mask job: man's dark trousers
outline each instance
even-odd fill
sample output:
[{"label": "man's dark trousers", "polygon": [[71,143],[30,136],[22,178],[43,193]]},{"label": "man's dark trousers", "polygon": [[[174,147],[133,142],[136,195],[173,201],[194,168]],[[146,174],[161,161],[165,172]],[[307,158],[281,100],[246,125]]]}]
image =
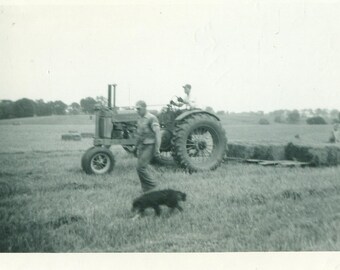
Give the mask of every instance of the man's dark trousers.
[{"label": "man's dark trousers", "polygon": [[154,155],[155,149],[155,144],[141,144],[139,145],[138,146],[138,153],[137,151],[138,156],[137,171],[141,184],[143,192],[146,192],[152,189],[156,186],[155,182],[150,175],[148,167]]}]

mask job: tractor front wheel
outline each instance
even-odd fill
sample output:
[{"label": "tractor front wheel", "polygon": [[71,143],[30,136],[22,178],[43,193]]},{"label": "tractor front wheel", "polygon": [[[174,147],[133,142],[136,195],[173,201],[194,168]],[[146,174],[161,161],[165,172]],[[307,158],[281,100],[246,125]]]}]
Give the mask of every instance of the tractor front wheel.
[{"label": "tractor front wheel", "polygon": [[93,147],[89,149],[84,153],[84,154],[81,161],[82,169],[88,174],[104,174],[109,173],[112,171],[115,164],[114,156],[110,150],[104,147]]}]

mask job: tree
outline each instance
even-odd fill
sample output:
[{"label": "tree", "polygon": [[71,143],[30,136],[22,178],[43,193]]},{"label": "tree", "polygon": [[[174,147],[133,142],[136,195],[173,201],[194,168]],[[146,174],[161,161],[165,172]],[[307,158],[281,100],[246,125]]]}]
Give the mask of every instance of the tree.
[{"label": "tree", "polygon": [[94,110],[94,107],[96,103],[96,100],[91,97],[88,97],[84,99],[81,99],[80,103],[81,109],[82,107],[83,112],[91,114],[93,114]]},{"label": "tree", "polygon": [[[99,103],[100,105],[105,107],[108,106],[108,102],[107,98],[106,98],[103,96],[97,96],[96,99],[96,103]],[[112,105],[113,107],[113,104]]]},{"label": "tree", "polygon": [[67,105],[63,102],[59,100],[52,102],[52,110],[53,114],[60,115],[65,115],[66,113],[66,111]]},{"label": "tree", "polygon": [[261,125],[269,125],[270,123],[267,119],[263,118],[261,118],[258,123]]},{"label": "tree", "polygon": [[308,110],[307,109],[303,109],[301,110],[300,111],[300,117],[303,118],[308,118]]},{"label": "tree", "polygon": [[81,111],[81,107],[78,103],[74,102],[68,107],[68,109],[70,114],[71,114],[75,115],[80,113]]},{"label": "tree", "polygon": [[35,109],[35,105],[34,101],[26,98],[22,98],[24,99],[20,99],[14,102],[13,110],[15,117],[30,117],[34,116]]},{"label": "tree", "polygon": [[314,109],[307,109],[309,114],[309,116],[315,116],[315,114],[313,110]]},{"label": "tree", "polygon": [[299,110],[294,110],[290,112],[289,112],[287,116],[287,119],[288,123],[298,123],[300,119],[300,115],[298,111]]},{"label": "tree", "polygon": [[269,113],[269,115],[273,117],[274,117],[274,122],[281,123],[283,123],[285,119],[286,110],[276,110]]},{"label": "tree", "polygon": [[13,107],[14,103],[10,100],[1,100],[0,103],[0,119],[6,119],[14,117]]},{"label": "tree", "polygon": [[311,117],[306,120],[307,124],[314,125],[327,124],[327,122],[320,116],[313,116],[315,117]]},{"label": "tree", "polygon": [[274,118],[274,122],[279,123],[283,123],[284,122],[282,118],[282,116],[278,115],[277,114]]},{"label": "tree", "polygon": [[46,103],[41,99],[35,101],[35,112],[37,116],[47,116],[52,115],[52,107],[47,103]]},{"label": "tree", "polygon": [[331,121],[334,123],[340,123],[340,113],[339,111],[337,118],[335,118]]},{"label": "tree", "polygon": [[338,116],[339,115],[340,115],[339,111],[336,109],[334,109],[330,111],[330,117],[333,118],[337,118]]},{"label": "tree", "polygon": [[317,108],[315,111],[315,115],[318,116],[326,117],[328,116],[328,112],[327,109],[325,109]]}]

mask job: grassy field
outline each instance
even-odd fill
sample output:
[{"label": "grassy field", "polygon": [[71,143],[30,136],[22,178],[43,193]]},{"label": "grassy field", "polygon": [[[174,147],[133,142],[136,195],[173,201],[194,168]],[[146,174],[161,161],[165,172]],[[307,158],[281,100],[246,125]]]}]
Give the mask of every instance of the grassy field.
[{"label": "grassy field", "polygon": [[[151,252],[272,251],[329,251],[340,250],[340,167],[324,168],[286,168],[226,163],[214,171],[189,175],[176,168],[154,167],[154,172],[161,188],[169,187],[186,192],[189,198],[183,205],[184,211],[171,214],[164,208],[161,218],[156,218],[150,210],[143,219],[132,220],[131,205],[133,198],[140,195],[141,188],[135,170],[135,159],[118,146],[111,147],[116,159],[116,167],[110,175],[98,176],[87,176],[80,168],[81,155],[93,144],[90,138],[77,142],[61,141],[61,134],[75,129],[81,132],[93,132],[93,126],[89,125],[36,125],[2,125],[0,132],[0,252]],[[230,140],[287,140],[297,130],[287,130],[293,126],[273,126],[269,135],[269,126],[240,127],[236,125],[226,127]],[[322,140],[328,131],[301,126],[294,126],[306,132],[302,138],[310,136],[309,140]],[[278,136],[286,128],[286,135]]]},{"label": "grassy field", "polygon": [[[238,141],[255,142],[282,142],[284,143],[296,140],[295,136],[299,135],[299,142],[322,144],[328,143],[331,131],[333,129],[332,125],[315,125],[299,124],[293,125],[276,123],[268,125],[261,125],[257,124],[257,117],[255,120],[251,117],[246,117],[222,116],[221,120],[227,134],[228,140],[232,142]],[[1,130],[6,130],[13,136],[17,136],[21,141],[24,136],[45,136],[45,132],[50,131],[52,134],[45,139],[50,141],[51,147],[57,143],[58,149],[63,146],[59,143],[62,132],[66,133],[70,130],[76,130],[80,132],[94,132],[94,118],[87,115],[80,115],[72,116],[68,115],[66,116],[56,116],[38,117],[0,120],[0,136],[6,136],[8,133],[1,133]],[[11,147],[15,147],[13,144]]]},{"label": "grassy field", "polygon": [[0,120],[0,126],[3,125],[11,125],[15,124],[30,125],[80,125],[85,125],[94,124],[95,117],[94,116],[86,115],[54,115],[52,116],[48,116],[32,117],[22,118],[6,119]]}]

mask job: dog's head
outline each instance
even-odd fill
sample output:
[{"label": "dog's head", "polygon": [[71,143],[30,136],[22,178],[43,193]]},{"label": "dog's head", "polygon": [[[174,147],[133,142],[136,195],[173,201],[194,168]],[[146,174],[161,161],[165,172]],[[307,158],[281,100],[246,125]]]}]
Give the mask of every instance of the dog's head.
[{"label": "dog's head", "polygon": [[134,200],[133,202],[131,211],[134,212],[138,211],[141,207],[141,205],[139,201],[138,200]]},{"label": "dog's head", "polygon": [[181,192],[177,192],[177,195],[178,201],[186,201],[186,193]]}]

